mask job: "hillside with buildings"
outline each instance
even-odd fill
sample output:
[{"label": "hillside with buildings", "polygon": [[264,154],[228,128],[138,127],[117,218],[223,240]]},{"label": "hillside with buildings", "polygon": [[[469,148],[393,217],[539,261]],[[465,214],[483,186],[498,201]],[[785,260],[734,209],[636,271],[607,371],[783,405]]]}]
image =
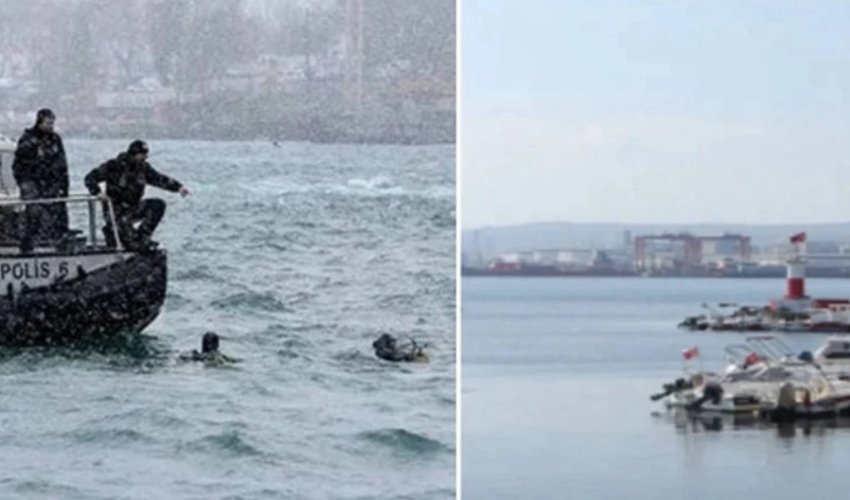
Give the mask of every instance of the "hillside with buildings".
[{"label": "hillside with buildings", "polygon": [[[30,0],[26,2],[0,0],[0,133],[13,136],[31,124],[35,109],[51,106],[59,115],[58,125],[67,136],[104,137],[146,136],[175,138],[301,140],[328,142],[432,143],[455,141],[455,3],[451,0],[397,2],[390,0]],[[38,17],[39,23],[23,22]]]}]

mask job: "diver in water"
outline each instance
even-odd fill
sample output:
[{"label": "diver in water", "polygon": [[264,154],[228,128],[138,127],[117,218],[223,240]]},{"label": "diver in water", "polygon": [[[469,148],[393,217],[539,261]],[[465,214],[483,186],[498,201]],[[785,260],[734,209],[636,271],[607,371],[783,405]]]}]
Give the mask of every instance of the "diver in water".
[{"label": "diver in water", "polygon": [[423,349],[423,346],[419,346],[413,339],[410,339],[410,343],[400,346],[395,338],[388,334],[383,334],[372,343],[376,357],[389,361],[396,362],[428,362],[428,358]]},{"label": "diver in water", "polygon": [[182,361],[201,361],[207,363],[216,364],[235,363],[240,360],[226,355],[219,351],[219,338],[217,334],[213,332],[206,332],[202,339],[202,348],[201,352],[194,350],[189,353],[185,353],[181,354],[179,359]]}]

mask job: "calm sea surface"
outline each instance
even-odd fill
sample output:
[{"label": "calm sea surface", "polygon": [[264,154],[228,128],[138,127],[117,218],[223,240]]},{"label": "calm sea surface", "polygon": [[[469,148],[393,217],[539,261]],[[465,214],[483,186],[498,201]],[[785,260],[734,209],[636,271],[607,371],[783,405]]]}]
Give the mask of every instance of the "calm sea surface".
[{"label": "calm sea surface", "polygon": [[[850,463],[850,428],[842,421],[784,427],[725,419],[692,420],[666,411],[660,403],[652,403],[648,396],[683,372],[682,348],[698,345],[705,369],[721,369],[724,345],[743,341],[745,333],[681,332],[675,325],[687,315],[700,314],[702,302],[735,302],[759,306],[784,293],[784,279],[755,279],[749,280],[602,278],[572,279],[520,278],[514,279],[464,278],[462,290],[462,492],[464,500],[529,498],[610,499],[657,499],[846,498],[845,479]],[[850,282],[843,280],[807,280],[809,295],[825,297],[850,297]],[[812,349],[822,342],[824,335],[784,334],[779,336],[797,350]]]},{"label": "calm sea surface", "polygon": [[[155,236],[169,251],[169,290],[162,314],[140,337],[119,337],[106,344],[59,349],[0,349],[0,498],[101,499],[454,498],[455,488],[455,214],[454,147],[339,146],[294,144],[183,142],[151,141],[151,164],[185,183],[194,193],[187,199],[149,187],[147,195],[166,198],[169,210]],[[374,359],[370,344],[382,331],[431,343],[431,364],[401,366]],[[86,171],[126,148],[129,141],[67,141],[73,189],[81,192]],[[243,360],[233,367],[217,368],[176,362],[178,352],[199,348],[202,333],[212,329],[222,336],[222,351]]]}]

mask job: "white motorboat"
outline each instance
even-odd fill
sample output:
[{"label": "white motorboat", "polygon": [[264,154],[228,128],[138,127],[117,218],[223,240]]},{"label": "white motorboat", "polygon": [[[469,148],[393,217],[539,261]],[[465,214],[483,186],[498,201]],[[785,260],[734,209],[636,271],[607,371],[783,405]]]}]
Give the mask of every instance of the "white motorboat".
[{"label": "white motorboat", "polygon": [[745,344],[735,344],[726,347],[728,365],[721,374],[699,371],[688,371],[686,377],[664,387],[665,391],[652,399],[666,399],[668,406],[686,408],[691,410],[738,414],[747,413],[761,413],[770,414],[782,411],[795,417],[816,417],[836,415],[850,412],[850,381],[830,376],[814,363],[798,357],[779,339],[769,336],[747,337]]}]

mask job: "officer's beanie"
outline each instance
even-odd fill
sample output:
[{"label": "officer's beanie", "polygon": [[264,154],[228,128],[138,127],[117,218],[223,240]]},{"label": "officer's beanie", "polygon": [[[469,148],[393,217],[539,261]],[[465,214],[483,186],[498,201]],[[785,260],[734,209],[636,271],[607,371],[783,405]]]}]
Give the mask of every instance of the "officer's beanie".
[{"label": "officer's beanie", "polygon": [[37,112],[36,119],[36,126],[42,122],[47,119],[55,119],[55,113],[50,109],[46,108],[42,108]]},{"label": "officer's beanie", "polygon": [[128,152],[131,156],[139,153],[143,153],[147,154],[149,152],[147,144],[141,140],[135,140],[129,145]]}]

